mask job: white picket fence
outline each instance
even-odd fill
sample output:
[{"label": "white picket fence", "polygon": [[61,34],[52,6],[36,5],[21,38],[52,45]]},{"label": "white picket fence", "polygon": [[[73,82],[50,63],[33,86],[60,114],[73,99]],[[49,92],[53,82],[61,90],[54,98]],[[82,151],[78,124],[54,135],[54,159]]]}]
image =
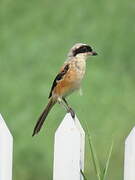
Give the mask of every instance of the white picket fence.
[{"label": "white picket fence", "polygon": [[55,135],[54,152],[54,167],[53,180],[82,180],[83,178],[81,175],[80,170],[83,170],[84,168],[84,153],[85,139],[85,135],[84,131],[81,126],[79,121],[76,116],[74,121],[69,113],[67,114],[56,131]]},{"label": "white picket fence", "polygon": [[1,115],[0,116],[0,180],[12,180],[12,162],[13,146],[13,140],[12,136],[5,123]]},{"label": "white picket fence", "polygon": [[[85,138],[85,134],[83,129],[80,124],[79,119],[78,121],[77,116],[74,121],[70,115],[71,114],[66,114],[65,118],[63,120],[57,130],[55,134],[54,151],[54,161],[53,180],[83,180],[83,177],[81,175],[80,170],[84,170],[84,160]],[[0,116],[0,180],[12,180],[12,164],[13,144],[13,140],[12,136],[5,123],[1,115]],[[124,180],[135,180],[135,128],[133,128],[131,132],[127,138],[125,142],[124,173]]]}]

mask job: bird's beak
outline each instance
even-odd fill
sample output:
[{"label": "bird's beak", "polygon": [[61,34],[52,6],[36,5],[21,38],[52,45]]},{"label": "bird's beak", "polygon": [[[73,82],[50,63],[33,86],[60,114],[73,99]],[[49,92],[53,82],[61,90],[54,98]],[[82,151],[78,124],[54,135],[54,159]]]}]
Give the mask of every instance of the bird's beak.
[{"label": "bird's beak", "polygon": [[90,55],[94,56],[99,55],[94,51],[90,52],[93,54]]},{"label": "bird's beak", "polygon": [[94,56],[99,55],[94,51],[90,52],[88,52],[88,55]]}]

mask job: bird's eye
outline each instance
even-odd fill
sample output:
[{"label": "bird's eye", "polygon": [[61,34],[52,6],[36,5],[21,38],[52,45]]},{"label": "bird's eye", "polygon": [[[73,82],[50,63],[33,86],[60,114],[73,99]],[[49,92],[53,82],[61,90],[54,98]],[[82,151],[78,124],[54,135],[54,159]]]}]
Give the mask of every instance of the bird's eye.
[{"label": "bird's eye", "polygon": [[80,48],[79,53],[83,53],[88,52],[88,48],[85,46],[84,46]]},{"label": "bird's eye", "polygon": [[82,51],[85,52],[87,52],[87,50],[88,52],[87,47],[83,47]]}]

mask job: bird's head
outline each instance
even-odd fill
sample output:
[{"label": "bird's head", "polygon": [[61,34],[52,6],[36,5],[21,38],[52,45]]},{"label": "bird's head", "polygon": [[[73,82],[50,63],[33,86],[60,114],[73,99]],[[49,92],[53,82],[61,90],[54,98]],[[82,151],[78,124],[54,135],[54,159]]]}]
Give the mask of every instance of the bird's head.
[{"label": "bird's head", "polygon": [[92,47],[86,44],[80,43],[78,43],[74,45],[70,50],[68,54],[68,57],[72,58],[73,57],[77,57],[80,58],[78,57],[82,58],[87,59],[88,56],[95,56],[98,54],[91,48]]}]

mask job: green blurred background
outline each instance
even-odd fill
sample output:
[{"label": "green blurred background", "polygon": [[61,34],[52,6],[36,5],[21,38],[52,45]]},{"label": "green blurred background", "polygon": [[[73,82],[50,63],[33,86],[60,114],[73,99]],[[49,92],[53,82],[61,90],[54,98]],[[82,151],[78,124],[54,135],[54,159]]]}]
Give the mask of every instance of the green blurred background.
[{"label": "green blurred background", "polygon": [[[123,166],[124,144],[125,138],[129,133],[135,123],[135,47],[135,42],[134,38],[135,30],[135,1],[109,0],[90,0],[82,1],[72,0],[64,1],[34,0],[30,1],[2,0],[0,2],[0,111],[5,119],[14,137],[14,153],[13,180],[52,180],[53,158],[53,144],[54,134],[65,114],[65,112],[58,104],[52,111],[47,118],[46,125],[38,136],[32,138],[31,136],[33,129],[38,117],[46,104],[51,84],[60,67],[63,63],[70,48],[77,42],[83,42],[92,45],[99,55],[90,59],[87,63],[87,71],[83,85],[83,96],[79,96],[76,92],[69,98],[69,102],[75,110],[82,125],[85,128],[84,120],[87,120],[93,141],[97,151],[102,167],[104,164],[108,149],[113,138],[114,142],[114,148],[109,169],[108,176],[108,180],[118,180],[123,179]],[[86,140],[85,168],[85,172],[89,179],[96,179],[92,165],[87,141]]]}]

